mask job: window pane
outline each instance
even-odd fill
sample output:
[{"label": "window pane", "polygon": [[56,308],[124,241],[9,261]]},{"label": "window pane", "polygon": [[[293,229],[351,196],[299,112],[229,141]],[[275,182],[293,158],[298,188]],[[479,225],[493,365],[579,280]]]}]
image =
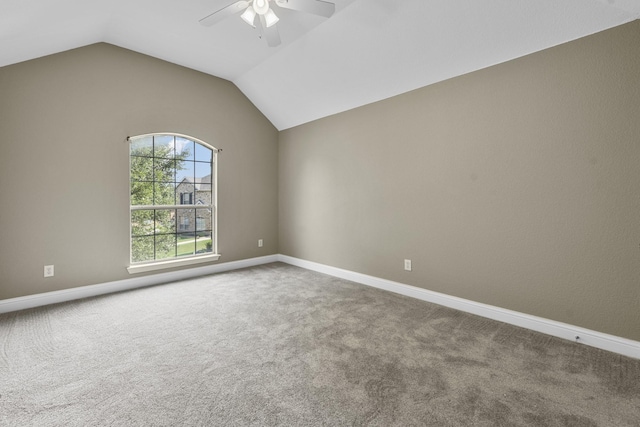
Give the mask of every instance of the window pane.
[{"label": "window pane", "polygon": [[170,159],[154,158],[154,180],[161,182],[174,182],[176,173],[175,166],[175,160]]},{"label": "window pane", "polygon": [[175,158],[174,137],[170,135],[160,135],[154,137],[154,157],[171,158]]},{"label": "window pane", "polygon": [[196,143],[195,144],[195,161],[211,162],[212,156],[212,150],[200,144]]},{"label": "window pane", "polygon": [[200,200],[199,204],[203,204],[208,205],[211,203],[211,165],[208,163],[204,163],[196,162],[196,179],[198,194],[198,200]]},{"label": "window pane", "polygon": [[140,156],[149,156],[149,157],[153,155],[153,138],[151,136],[137,139],[131,141],[131,145],[130,152],[133,157],[135,155]]},{"label": "window pane", "polygon": [[213,252],[212,243],[212,235],[210,231],[208,232],[202,232],[198,233],[197,243],[196,247],[197,253],[208,253]]},{"label": "window pane", "polygon": [[206,181],[211,182],[211,163],[195,162],[195,175],[196,179],[201,179],[206,178]]},{"label": "window pane", "polygon": [[154,185],[154,205],[174,205],[175,197],[175,189],[173,183],[160,183],[156,182]]},{"label": "window pane", "polygon": [[176,234],[171,234],[169,235],[156,235],[156,259],[163,259],[172,258],[176,256]]},{"label": "window pane", "polygon": [[153,205],[153,182],[131,182],[131,204],[135,206],[144,205]]},{"label": "window pane", "polygon": [[198,232],[207,230],[210,231],[211,229],[211,209],[196,209],[196,231]]},{"label": "window pane", "polygon": [[193,184],[189,183],[180,183],[176,189],[176,204],[191,204],[195,203],[194,196],[194,190],[195,188]]},{"label": "window pane", "polygon": [[185,138],[179,137],[175,137],[176,158],[182,160],[194,160],[194,141]]},{"label": "window pane", "polygon": [[179,183],[183,182],[186,178],[189,182],[193,182],[195,175],[195,163],[191,161],[176,161],[176,182]]},{"label": "window pane", "polygon": [[188,234],[178,234],[178,245],[177,252],[178,256],[193,255],[195,254],[196,247],[195,243],[195,239],[194,234],[190,233]]},{"label": "window pane", "polygon": [[131,156],[131,179],[134,181],[153,181],[153,158],[149,157],[145,157]]},{"label": "window pane", "polygon": [[195,226],[194,209],[177,209],[177,216],[178,232],[189,232],[193,233],[195,230]]},{"label": "window pane", "polygon": [[198,186],[198,197],[197,199],[201,201],[199,204],[203,204],[207,205],[211,204],[211,185],[208,181],[204,181],[199,185]]},{"label": "window pane", "polygon": [[155,232],[158,234],[176,233],[175,220],[175,210],[155,210]]},{"label": "window pane", "polygon": [[149,261],[154,259],[154,239],[153,235],[148,237],[136,237],[132,238],[132,262],[136,262]]},{"label": "window pane", "polygon": [[137,236],[154,235],[154,229],[153,210],[137,210],[131,212],[131,232],[132,236]]}]

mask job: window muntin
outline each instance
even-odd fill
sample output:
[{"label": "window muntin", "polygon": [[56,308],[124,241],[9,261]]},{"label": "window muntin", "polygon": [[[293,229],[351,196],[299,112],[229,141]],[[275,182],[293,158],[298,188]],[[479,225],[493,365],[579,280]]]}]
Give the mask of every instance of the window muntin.
[{"label": "window muntin", "polygon": [[175,259],[186,259],[217,253],[217,239],[215,215],[217,149],[197,139],[177,134],[153,134],[130,138],[130,154],[131,264],[157,262]]}]

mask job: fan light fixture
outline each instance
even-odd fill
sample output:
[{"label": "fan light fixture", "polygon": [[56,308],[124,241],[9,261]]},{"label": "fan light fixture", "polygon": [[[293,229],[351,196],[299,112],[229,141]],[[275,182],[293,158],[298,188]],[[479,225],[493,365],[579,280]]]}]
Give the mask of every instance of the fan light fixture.
[{"label": "fan light fixture", "polygon": [[269,6],[268,0],[254,0],[246,9],[242,14],[241,17],[244,21],[253,27],[255,27],[254,23],[256,15],[264,16],[265,22],[265,26],[268,28],[272,26],[279,21],[279,19],[273,10]]},{"label": "fan light fixture", "polygon": [[269,8],[265,15],[266,27],[270,27],[279,21],[279,19],[271,8]]},{"label": "fan light fixture", "polygon": [[[259,37],[265,39],[269,47],[275,47],[281,44],[280,36],[276,24],[280,20],[270,6],[274,4],[283,9],[287,9],[304,12],[329,18],[335,11],[335,4],[330,1],[324,0],[233,0],[234,2],[203,18],[199,21],[202,25],[210,26],[222,21],[229,16],[242,12],[241,17],[245,22],[254,28],[257,28]],[[256,23],[256,15],[259,19]]]},{"label": "fan light fixture", "polygon": [[241,17],[245,22],[253,27],[255,27],[254,22],[256,14],[256,13],[252,6],[250,6],[246,8],[246,10],[242,13]]}]

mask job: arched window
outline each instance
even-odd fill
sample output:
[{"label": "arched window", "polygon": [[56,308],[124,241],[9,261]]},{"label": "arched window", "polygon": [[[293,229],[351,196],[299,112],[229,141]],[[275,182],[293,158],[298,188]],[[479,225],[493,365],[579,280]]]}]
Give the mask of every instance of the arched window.
[{"label": "arched window", "polygon": [[217,149],[204,142],[192,137],[168,133],[157,133],[128,138],[130,143],[130,220],[131,260],[130,273],[191,264],[218,259],[216,219]]}]

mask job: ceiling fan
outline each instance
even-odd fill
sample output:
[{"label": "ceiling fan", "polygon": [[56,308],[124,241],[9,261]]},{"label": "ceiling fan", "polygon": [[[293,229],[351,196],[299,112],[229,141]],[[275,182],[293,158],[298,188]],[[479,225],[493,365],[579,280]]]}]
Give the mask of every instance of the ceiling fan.
[{"label": "ceiling fan", "polygon": [[202,25],[211,26],[234,14],[244,11],[241,16],[243,20],[253,27],[259,30],[259,37],[266,39],[268,46],[273,47],[278,46],[281,42],[279,33],[275,24],[280,20],[270,6],[274,4],[281,8],[305,12],[326,17],[330,17],[335,11],[335,4],[324,0],[241,0],[233,3],[203,18],[199,21]]}]

